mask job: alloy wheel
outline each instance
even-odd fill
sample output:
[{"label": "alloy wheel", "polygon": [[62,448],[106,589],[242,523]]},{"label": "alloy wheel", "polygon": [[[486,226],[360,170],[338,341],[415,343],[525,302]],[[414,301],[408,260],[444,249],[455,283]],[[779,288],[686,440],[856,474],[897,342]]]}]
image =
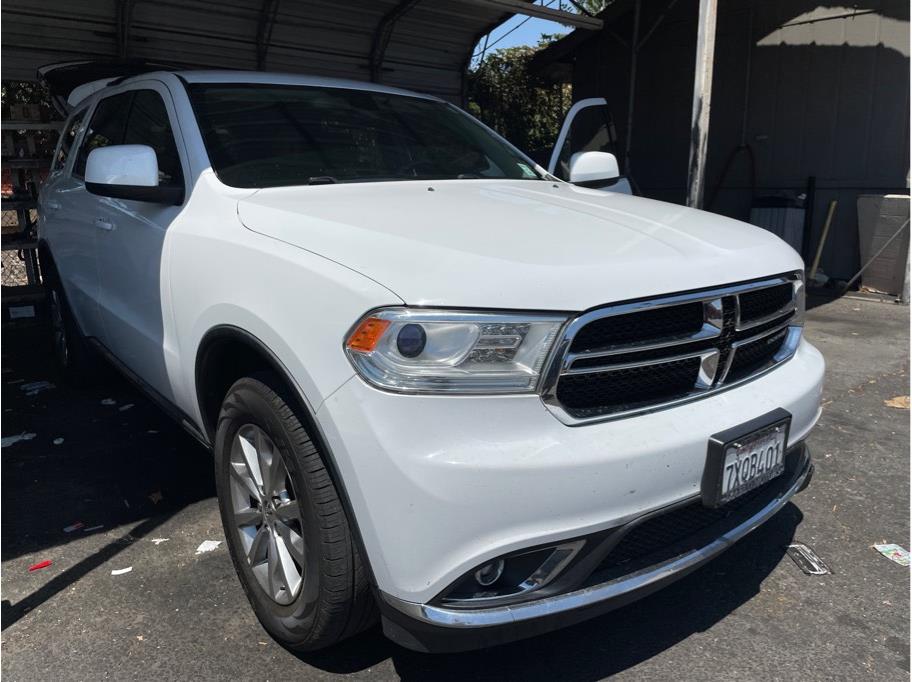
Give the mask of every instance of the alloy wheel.
[{"label": "alloy wheel", "polygon": [[232,443],[229,466],[232,514],[243,552],[259,585],[270,598],[282,605],[292,604],[300,592],[304,581],[306,554],[300,508],[289,474],[282,457],[274,443],[264,430],[253,424],[246,424],[239,429]]}]

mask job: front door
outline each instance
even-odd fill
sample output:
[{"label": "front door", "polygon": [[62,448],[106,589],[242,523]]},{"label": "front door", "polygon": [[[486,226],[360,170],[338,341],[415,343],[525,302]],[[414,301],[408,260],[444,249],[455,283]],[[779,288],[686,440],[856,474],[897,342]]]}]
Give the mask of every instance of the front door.
[{"label": "front door", "polygon": [[[104,344],[131,371],[165,398],[173,400],[165,355],[164,330],[170,319],[170,292],[163,271],[166,266],[165,249],[168,228],[183,207],[98,196],[96,200],[94,222],[98,229],[97,247],[100,280],[99,307],[105,331]],[[185,172],[175,136],[176,118],[170,94],[163,85],[151,82],[133,91],[121,144],[140,144],[152,147],[156,151],[160,184],[184,187]]]},{"label": "front door", "polygon": [[[548,169],[553,175],[565,180],[569,180],[569,165],[572,155],[577,152],[592,151],[608,152],[618,156],[615,128],[607,102],[604,98],[590,98],[581,100],[573,104],[566,116],[550,159]],[[601,185],[596,189],[632,194],[630,182],[626,176],[622,176]]]}]

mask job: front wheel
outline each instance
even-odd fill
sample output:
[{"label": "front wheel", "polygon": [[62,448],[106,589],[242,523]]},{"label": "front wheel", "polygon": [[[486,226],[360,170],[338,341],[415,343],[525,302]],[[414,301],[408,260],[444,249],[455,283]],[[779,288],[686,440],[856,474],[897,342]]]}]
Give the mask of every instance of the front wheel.
[{"label": "front wheel", "polygon": [[283,394],[280,384],[271,375],[240,379],[229,389],[220,413],[215,441],[215,458],[219,506],[230,553],[243,588],[264,628],[284,645],[297,650],[321,649],[360,631],[374,622],[376,613],[365,570],[346,513],[320,453]]}]

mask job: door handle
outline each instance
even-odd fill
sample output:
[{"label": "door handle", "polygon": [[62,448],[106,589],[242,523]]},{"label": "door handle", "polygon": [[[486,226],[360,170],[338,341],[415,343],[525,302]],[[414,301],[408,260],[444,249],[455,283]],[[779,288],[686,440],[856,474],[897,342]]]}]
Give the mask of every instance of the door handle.
[{"label": "door handle", "polygon": [[114,224],[102,218],[96,218],[94,221],[94,225],[98,228],[107,231],[112,231],[114,228]]}]

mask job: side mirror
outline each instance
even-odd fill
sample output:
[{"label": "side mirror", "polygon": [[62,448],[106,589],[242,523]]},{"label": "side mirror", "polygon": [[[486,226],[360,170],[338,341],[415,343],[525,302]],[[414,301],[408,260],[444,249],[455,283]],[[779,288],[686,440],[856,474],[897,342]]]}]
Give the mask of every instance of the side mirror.
[{"label": "side mirror", "polygon": [[178,205],[183,203],[184,187],[172,187],[160,186],[157,158],[154,149],[145,145],[113,145],[92,150],[88,156],[85,175],[86,188],[88,192],[101,196],[173,205]]},{"label": "side mirror", "polygon": [[613,180],[620,176],[617,158],[612,153],[593,151],[577,152],[570,157],[569,182],[574,183],[584,183]]}]

